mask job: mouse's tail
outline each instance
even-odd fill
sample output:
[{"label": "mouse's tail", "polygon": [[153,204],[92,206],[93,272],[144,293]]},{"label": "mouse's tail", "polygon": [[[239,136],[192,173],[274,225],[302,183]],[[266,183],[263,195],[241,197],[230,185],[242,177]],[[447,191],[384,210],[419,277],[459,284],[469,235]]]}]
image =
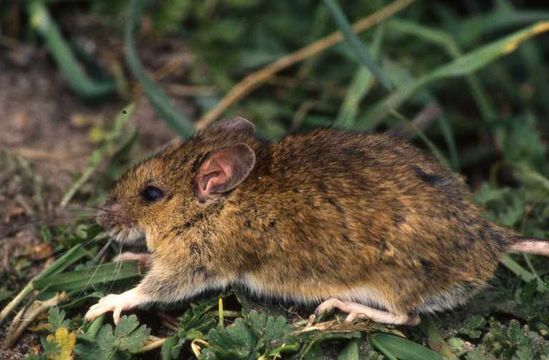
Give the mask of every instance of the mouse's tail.
[{"label": "mouse's tail", "polygon": [[514,242],[508,247],[508,251],[540,255],[549,256],[549,240],[537,238],[530,238],[522,236],[514,236]]}]

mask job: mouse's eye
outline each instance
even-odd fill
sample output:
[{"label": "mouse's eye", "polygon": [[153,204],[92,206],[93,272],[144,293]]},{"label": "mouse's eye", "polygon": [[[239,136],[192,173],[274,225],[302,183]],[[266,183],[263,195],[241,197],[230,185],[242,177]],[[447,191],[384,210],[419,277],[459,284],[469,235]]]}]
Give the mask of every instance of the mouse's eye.
[{"label": "mouse's eye", "polygon": [[154,202],[159,200],[163,198],[164,196],[164,192],[160,189],[156,187],[152,186],[146,186],[141,193],[142,198],[147,202]]}]

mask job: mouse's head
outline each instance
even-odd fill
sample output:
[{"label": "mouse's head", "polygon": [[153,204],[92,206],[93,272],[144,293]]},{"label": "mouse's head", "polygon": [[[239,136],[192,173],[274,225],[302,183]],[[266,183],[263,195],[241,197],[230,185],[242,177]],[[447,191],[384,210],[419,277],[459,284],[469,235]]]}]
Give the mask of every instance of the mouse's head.
[{"label": "mouse's head", "polygon": [[249,144],[254,144],[254,125],[244,118],[238,117],[218,122],[205,129],[188,141],[173,143],[158,153],[131,168],[119,179],[97,217],[98,223],[117,241],[131,243],[146,235],[148,246],[154,248],[156,243],[175,231],[184,231],[184,227],[190,227],[197,216],[210,204],[220,201],[245,180],[255,166],[255,154]]}]

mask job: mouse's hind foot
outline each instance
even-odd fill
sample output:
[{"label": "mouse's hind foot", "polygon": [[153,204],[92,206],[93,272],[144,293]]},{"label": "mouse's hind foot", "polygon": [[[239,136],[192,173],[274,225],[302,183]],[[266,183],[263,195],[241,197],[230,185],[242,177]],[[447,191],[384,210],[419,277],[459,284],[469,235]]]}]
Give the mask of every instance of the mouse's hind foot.
[{"label": "mouse's hind foot", "polygon": [[321,303],[317,308],[315,312],[318,315],[332,311],[336,309],[348,314],[345,321],[350,322],[356,319],[369,319],[376,322],[384,324],[404,325],[414,326],[420,324],[420,319],[418,315],[400,314],[396,314],[386,311],[375,309],[359,303],[344,301],[335,298],[331,298]]}]

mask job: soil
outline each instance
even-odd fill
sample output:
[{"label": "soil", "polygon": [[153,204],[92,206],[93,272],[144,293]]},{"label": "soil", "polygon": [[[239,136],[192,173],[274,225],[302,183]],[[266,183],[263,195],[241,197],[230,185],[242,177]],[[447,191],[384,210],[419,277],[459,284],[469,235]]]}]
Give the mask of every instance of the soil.
[{"label": "soil", "polygon": [[[59,73],[44,51],[25,46],[10,50],[0,49],[0,210],[0,288],[17,292],[33,276],[41,271],[52,255],[52,248],[42,241],[37,229],[39,224],[49,224],[62,218],[57,204],[74,179],[86,166],[89,154],[97,147],[89,135],[90,129],[111,122],[117,114],[127,103],[121,100],[112,100],[107,102],[85,103],[68,89]],[[129,124],[139,131],[137,153],[145,153],[159,146],[173,138],[173,134],[155,115],[153,110],[144,97],[137,97],[134,114]],[[5,349],[0,342],[0,360],[19,359],[40,349],[38,336],[26,331],[13,349]],[[4,339],[9,320],[0,327],[0,339]]]}]

